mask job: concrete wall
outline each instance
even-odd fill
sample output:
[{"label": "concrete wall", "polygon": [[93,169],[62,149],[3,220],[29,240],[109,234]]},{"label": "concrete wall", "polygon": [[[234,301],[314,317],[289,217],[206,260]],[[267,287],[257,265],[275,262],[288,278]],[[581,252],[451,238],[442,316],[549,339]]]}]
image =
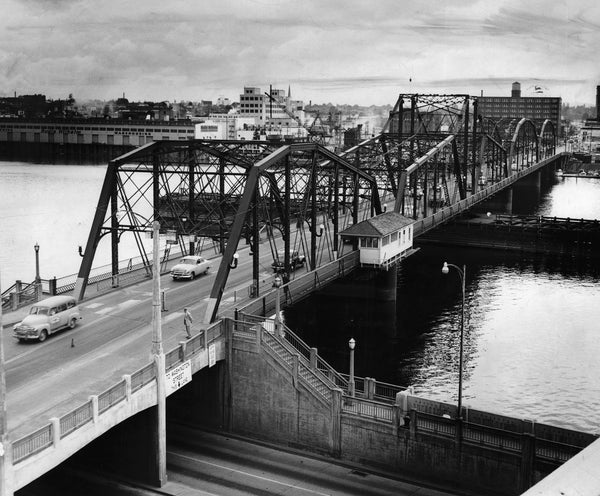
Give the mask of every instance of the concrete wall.
[{"label": "concrete wall", "polygon": [[[536,458],[535,435],[552,427],[538,428],[531,422],[472,410],[464,412],[474,424],[464,424],[473,428],[481,422],[488,426],[482,429],[487,442],[459,441],[461,432],[456,420],[447,420],[450,434],[421,427],[423,421],[427,422],[427,414],[417,414],[417,408],[436,419],[446,420],[441,415],[447,413],[455,418],[454,406],[409,396],[393,405],[381,405],[383,409],[393,409],[392,417],[370,418],[351,407],[352,399],[343,395],[341,390],[329,386],[323,391],[323,382],[313,381],[306,373],[307,364],[299,357],[276,349],[281,344],[264,330],[253,336],[250,330],[256,331],[257,325],[229,338],[227,366],[230,389],[223,383],[223,390],[230,390],[224,414],[230,421],[223,424],[226,431],[289,447],[299,448],[374,469],[388,472],[400,477],[414,477],[455,489],[476,490],[489,495],[518,495],[560,465],[556,460]],[[553,432],[549,435],[545,432],[543,437],[565,443],[578,443],[582,446],[589,444],[591,438],[580,439],[571,432]],[[515,448],[502,447],[503,439],[515,441]],[[210,417],[199,421],[214,424]],[[494,439],[498,439],[499,446],[494,448]]]},{"label": "concrete wall", "polygon": [[299,446],[312,451],[327,453],[334,453],[338,434],[333,429],[337,423],[336,414],[332,415],[330,403],[317,396],[314,391],[307,389],[293,372],[293,364],[285,367],[262,349],[251,343],[237,343],[233,348],[231,375],[231,422],[230,429],[234,432],[289,446]]}]

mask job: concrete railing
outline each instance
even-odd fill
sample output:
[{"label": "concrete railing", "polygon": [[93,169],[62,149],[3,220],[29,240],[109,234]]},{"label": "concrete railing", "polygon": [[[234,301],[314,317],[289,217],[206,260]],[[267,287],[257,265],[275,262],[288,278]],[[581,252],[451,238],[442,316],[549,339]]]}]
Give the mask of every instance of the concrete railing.
[{"label": "concrete railing", "polygon": [[[12,442],[12,463],[15,465],[40,452],[55,445],[62,439],[73,434],[90,422],[95,422],[98,416],[105,414],[121,402],[127,400],[145,386],[155,381],[156,377],[154,364],[150,363],[127,376],[98,395],[92,397],[86,402],[57,419],[50,420],[48,424]],[[222,320],[165,353],[165,367],[167,371],[204,349],[224,335],[223,326]]]}]

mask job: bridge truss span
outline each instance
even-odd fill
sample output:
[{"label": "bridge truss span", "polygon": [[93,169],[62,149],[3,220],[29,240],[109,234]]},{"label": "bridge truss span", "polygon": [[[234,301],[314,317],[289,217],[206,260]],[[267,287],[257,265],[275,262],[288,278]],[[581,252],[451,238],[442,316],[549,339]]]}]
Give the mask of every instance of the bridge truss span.
[{"label": "bridge truss span", "polygon": [[[556,154],[556,131],[550,120],[540,124],[524,118],[511,118],[494,121],[478,113],[477,98],[466,95],[434,95],[400,94],[381,133],[337,154],[315,142],[207,140],[156,141],[110,161],[75,286],[75,297],[83,298],[98,243],[105,236],[110,237],[112,272],[118,286],[119,269],[119,242],[123,236],[134,236],[146,274],[151,274],[152,267],[142,239],[150,233],[152,220],[160,221],[161,230],[184,254],[197,252],[208,245],[217,254],[223,255],[207,313],[208,320],[213,321],[240,243],[244,243],[252,257],[252,279],[249,296],[259,296],[259,273],[280,272],[285,280],[293,276],[294,269],[308,271],[335,258],[339,252],[338,233],[350,225],[380,213],[392,203],[395,211],[415,220],[428,218],[483,191],[489,194],[509,178]],[[163,261],[167,258],[170,245],[165,250]]]}]

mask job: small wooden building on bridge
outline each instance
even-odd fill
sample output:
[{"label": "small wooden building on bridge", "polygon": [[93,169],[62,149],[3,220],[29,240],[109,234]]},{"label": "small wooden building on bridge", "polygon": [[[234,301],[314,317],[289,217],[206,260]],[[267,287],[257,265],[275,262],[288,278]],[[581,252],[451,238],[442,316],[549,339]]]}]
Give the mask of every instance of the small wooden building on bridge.
[{"label": "small wooden building on bridge", "polygon": [[414,220],[392,211],[384,213],[353,225],[340,233],[342,245],[351,244],[360,249],[360,262],[361,266],[380,268],[387,270],[392,264],[413,253],[413,230]]}]

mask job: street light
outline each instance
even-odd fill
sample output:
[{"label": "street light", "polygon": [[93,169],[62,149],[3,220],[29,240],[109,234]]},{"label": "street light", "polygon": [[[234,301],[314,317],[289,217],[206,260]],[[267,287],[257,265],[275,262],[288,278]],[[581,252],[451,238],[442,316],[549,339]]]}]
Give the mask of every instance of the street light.
[{"label": "street light", "polygon": [[229,266],[230,269],[234,269],[237,268],[238,264],[239,255],[236,251],[233,255],[233,257],[232,261]]},{"label": "street light", "polygon": [[356,343],[355,339],[351,337],[348,343],[350,351],[350,359],[349,382],[349,393],[351,397],[355,397],[355,390],[354,367],[354,351]]},{"label": "street light", "polygon": [[280,289],[282,285],[282,281],[281,276],[277,275],[274,280],[273,286],[276,288],[275,311],[274,329],[276,336],[283,336],[280,332],[281,323],[280,318]]},{"label": "street light", "polygon": [[463,265],[462,269],[456,265],[444,262],[442,269],[442,274],[448,274],[450,267],[454,268],[459,274],[461,280],[462,296],[460,330],[460,340],[459,363],[459,374],[458,397],[458,403],[457,407],[458,411],[458,418],[462,418],[462,384],[463,362],[463,348],[464,326],[465,291],[466,265]]},{"label": "street light", "polygon": [[35,254],[36,274],[35,279],[36,284],[39,284],[40,280],[39,259],[39,251],[40,247],[38,243],[36,242],[34,246]]},{"label": "street light", "polygon": [[39,266],[39,251],[40,247],[37,241],[34,247],[35,253],[36,273],[35,280],[36,300],[40,300],[42,296],[41,283],[40,273]]}]

